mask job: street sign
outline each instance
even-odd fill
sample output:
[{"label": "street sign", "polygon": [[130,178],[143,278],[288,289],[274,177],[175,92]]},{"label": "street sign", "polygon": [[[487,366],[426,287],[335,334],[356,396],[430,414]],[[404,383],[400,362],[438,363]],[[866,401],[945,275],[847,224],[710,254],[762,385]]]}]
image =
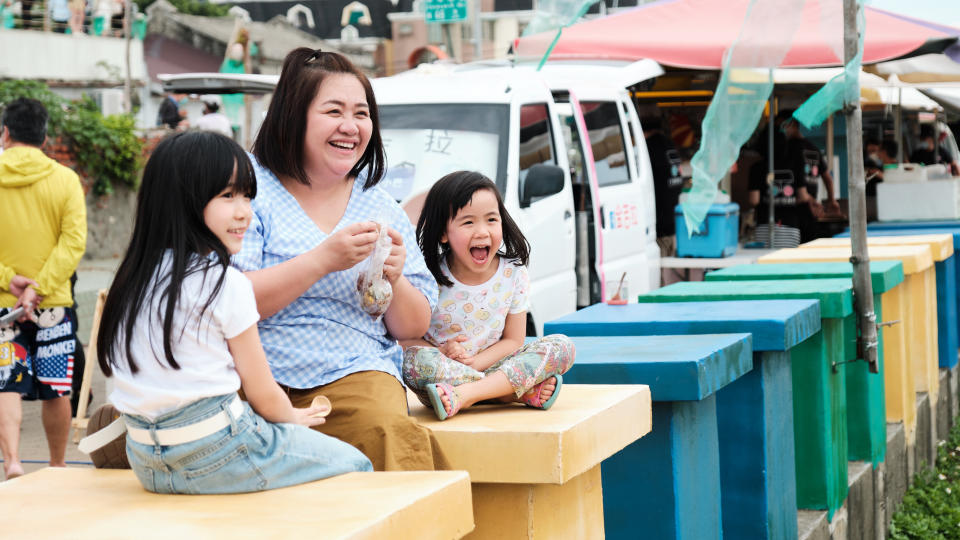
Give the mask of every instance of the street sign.
[{"label": "street sign", "polygon": [[468,10],[467,0],[426,0],[425,17],[426,22],[431,22],[440,23],[466,21]]}]

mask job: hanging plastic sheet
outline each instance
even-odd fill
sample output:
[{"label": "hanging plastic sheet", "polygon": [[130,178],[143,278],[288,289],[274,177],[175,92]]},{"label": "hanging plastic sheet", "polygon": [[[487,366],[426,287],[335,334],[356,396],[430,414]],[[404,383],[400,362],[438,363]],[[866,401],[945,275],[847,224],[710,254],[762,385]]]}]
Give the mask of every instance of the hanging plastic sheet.
[{"label": "hanging plastic sheet", "polygon": [[533,19],[523,32],[523,36],[556,30],[556,34],[539,63],[537,70],[539,71],[547,60],[560,37],[563,29],[575,23],[583,17],[592,5],[600,0],[541,0],[536,3],[537,8]]},{"label": "hanging plastic sheet", "polygon": [[[720,81],[702,124],[701,145],[691,162],[693,171],[692,188],[682,206],[688,231],[698,230],[716,196],[718,183],[736,161],[741,147],[755,131],[773,87],[771,69],[781,64],[791,46],[793,37],[802,21],[806,0],[751,0],[737,38],[725,55]],[[819,0],[820,9],[832,9],[836,3],[837,17],[841,15],[841,0]]]},{"label": "hanging plastic sheet", "polygon": [[[801,124],[808,129],[816,128],[834,113],[842,109],[845,105],[858,103],[860,96],[859,76],[862,62],[865,30],[864,4],[859,1],[857,14],[858,22],[858,27],[864,30],[860,32],[857,52],[853,58],[844,66],[844,70],[829,81],[819,90],[809,98],[794,112],[793,117]],[[841,17],[839,21],[840,28],[832,28],[836,23],[832,21],[823,21],[822,25],[825,35],[825,41],[837,52],[837,35],[839,35],[839,57],[843,58],[843,30]]]}]

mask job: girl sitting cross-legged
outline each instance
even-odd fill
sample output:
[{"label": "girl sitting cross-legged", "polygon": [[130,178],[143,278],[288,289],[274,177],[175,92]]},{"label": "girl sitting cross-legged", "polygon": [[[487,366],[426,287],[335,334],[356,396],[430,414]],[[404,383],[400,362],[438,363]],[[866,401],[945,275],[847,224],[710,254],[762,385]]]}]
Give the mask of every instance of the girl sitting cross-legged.
[{"label": "girl sitting cross-legged", "polygon": [[547,409],[557,400],[562,383],[562,376],[574,361],[574,345],[566,336],[552,334],[524,346],[529,298],[529,280],[526,266],[529,254],[529,244],[505,209],[495,183],[480,173],[460,171],[443,176],[429,191],[417,227],[418,240],[427,265],[440,286],[439,300],[428,331],[422,340],[406,340],[403,367],[404,380],[424,404],[432,407],[439,419],[443,420],[480,401],[521,402],[534,408]]}]

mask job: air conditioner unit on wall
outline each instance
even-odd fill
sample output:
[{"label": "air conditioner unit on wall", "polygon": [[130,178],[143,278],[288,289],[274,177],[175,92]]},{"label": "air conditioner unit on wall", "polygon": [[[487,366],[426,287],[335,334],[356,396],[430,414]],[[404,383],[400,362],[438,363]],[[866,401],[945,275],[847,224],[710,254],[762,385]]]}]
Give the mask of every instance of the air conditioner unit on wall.
[{"label": "air conditioner unit on wall", "polygon": [[97,101],[100,106],[101,112],[104,116],[115,114],[120,114],[124,112],[123,103],[123,90],[117,88],[101,89],[98,94]]}]

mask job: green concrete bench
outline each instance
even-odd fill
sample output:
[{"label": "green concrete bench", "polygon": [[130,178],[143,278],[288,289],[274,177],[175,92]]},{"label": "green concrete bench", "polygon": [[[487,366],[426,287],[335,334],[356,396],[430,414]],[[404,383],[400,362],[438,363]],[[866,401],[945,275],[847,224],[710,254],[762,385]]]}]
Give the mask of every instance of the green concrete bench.
[{"label": "green concrete bench", "polygon": [[[882,375],[871,374],[865,362],[845,363],[848,409],[848,459],[852,461],[869,461],[875,467],[884,459],[886,422],[904,422],[905,410],[913,411],[911,427],[915,428],[915,395],[912,378],[903,349],[903,325],[899,323],[890,328],[879,328],[878,354],[882,363]],[[789,264],[740,265],[712,272],[705,276],[705,281],[723,281],[851,278],[853,270],[851,263],[795,263]],[[871,279],[874,295],[874,306],[878,321],[891,320],[884,317],[883,295],[903,283],[902,263],[898,261],[873,261],[871,265]],[[857,336],[856,317],[850,317],[848,321],[847,336]],[[888,331],[899,348],[889,349],[883,346]],[[884,397],[886,405],[886,415],[884,415]],[[862,401],[858,396],[867,396]]]}]

